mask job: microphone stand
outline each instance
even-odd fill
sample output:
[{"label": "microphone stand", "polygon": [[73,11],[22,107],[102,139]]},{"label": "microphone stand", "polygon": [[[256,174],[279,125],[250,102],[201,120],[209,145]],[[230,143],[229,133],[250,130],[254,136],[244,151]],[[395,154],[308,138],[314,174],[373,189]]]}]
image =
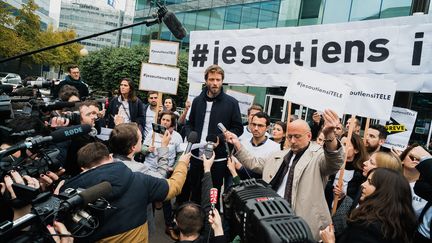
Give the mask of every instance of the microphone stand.
[{"label": "microphone stand", "polygon": [[159,4],[158,5],[159,8],[156,14],[157,15],[156,17],[152,19],[148,19],[129,25],[124,26],[106,31],[93,34],[68,41],[61,43],[42,48],[28,52],[11,57],[3,59],[0,60],[0,63],[8,62],[9,61],[27,56],[59,47],[77,42],[88,39],[98,36],[117,31],[133,27],[144,24],[148,27],[153,25],[155,24],[159,24],[162,22],[162,18],[164,17],[167,12],[167,8],[166,7]]}]

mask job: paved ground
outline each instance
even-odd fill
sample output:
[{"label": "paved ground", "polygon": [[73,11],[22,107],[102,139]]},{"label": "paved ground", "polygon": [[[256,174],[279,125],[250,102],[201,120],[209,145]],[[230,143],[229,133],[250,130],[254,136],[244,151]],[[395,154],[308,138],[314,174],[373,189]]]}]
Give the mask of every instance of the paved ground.
[{"label": "paved ground", "polygon": [[171,240],[170,237],[165,234],[165,225],[163,215],[163,211],[161,210],[156,210],[155,212],[156,230],[156,234],[152,235],[149,239],[149,243],[172,243],[175,242]]}]

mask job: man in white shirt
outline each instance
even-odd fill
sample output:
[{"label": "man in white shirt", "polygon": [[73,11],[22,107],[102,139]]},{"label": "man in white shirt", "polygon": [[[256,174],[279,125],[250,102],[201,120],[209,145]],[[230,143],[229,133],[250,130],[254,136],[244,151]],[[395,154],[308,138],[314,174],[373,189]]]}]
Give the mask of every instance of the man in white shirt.
[{"label": "man in white shirt", "polygon": [[248,120],[246,125],[244,125],[244,127],[243,134],[239,137],[240,141],[246,140],[247,141],[251,139],[252,138],[252,134],[251,130],[252,130],[249,125],[251,124],[253,116],[257,113],[263,111],[263,107],[259,104],[253,104],[248,110]]}]

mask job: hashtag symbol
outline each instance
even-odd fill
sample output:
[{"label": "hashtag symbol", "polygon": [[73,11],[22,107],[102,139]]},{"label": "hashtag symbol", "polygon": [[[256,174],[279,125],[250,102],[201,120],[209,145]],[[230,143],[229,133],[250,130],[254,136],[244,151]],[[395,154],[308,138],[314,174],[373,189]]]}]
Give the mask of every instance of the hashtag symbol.
[{"label": "hashtag symbol", "polygon": [[199,67],[203,67],[205,62],[208,60],[207,55],[209,52],[208,48],[208,44],[203,44],[201,49],[201,44],[197,44],[195,49],[193,51],[193,55],[191,59],[193,63],[193,67],[197,67],[197,66],[199,62]]}]

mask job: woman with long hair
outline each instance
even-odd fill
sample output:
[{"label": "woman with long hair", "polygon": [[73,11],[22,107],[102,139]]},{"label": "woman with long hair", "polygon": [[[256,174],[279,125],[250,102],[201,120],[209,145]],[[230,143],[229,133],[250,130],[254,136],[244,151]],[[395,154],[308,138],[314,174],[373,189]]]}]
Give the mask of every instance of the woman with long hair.
[{"label": "woman with long hair", "polygon": [[416,182],[420,176],[420,172],[415,167],[420,163],[419,159],[412,155],[411,152],[415,147],[419,146],[419,144],[412,144],[405,149],[400,155],[400,158],[402,162],[403,168],[403,174],[410,184],[412,196],[412,204],[414,209],[417,216],[420,216],[420,214],[427,203],[427,201],[421,197],[414,193],[414,186]]},{"label": "woman with long hair", "polygon": [[112,98],[107,109],[105,117],[109,128],[114,128],[115,125],[122,123],[126,123],[133,122],[137,123],[141,131],[145,126],[145,120],[142,101],[136,96],[135,85],[131,79],[127,78],[121,78],[119,86],[119,93],[118,97]]},{"label": "woman with long hair", "polygon": [[367,176],[370,170],[374,169],[375,168],[387,168],[395,170],[402,173],[402,163],[399,157],[398,157],[392,153],[379,151],[372,154],[369,159],[363,162],[363,176]]},{"label": "woman with long hair", "polygon": [[[409,184],[402,174],[391,169],[383,168],[377,168],[370,171],[367,179],[362,185],[362,192],[359,207],[353,210],[348,220],[348,226],[337,240],[338,243],[350,242],[354,243],[359,242],[412,242],[414,233],[417,226],[417,220],[411,202],[411,192]],[[321,236],[324,242],[329,243],[336,242],[332,227],[328,226],[325,230],[321,231]]]},{"label": "woman with long hair", "polygon": [[280,144],[280,149],[283,150],[284,148],[285,139],[286,133],[286,123],[281,121],[276,121],[273,127],[272,132],[272,136],[273,137],[269,138],[275,142]]}]

